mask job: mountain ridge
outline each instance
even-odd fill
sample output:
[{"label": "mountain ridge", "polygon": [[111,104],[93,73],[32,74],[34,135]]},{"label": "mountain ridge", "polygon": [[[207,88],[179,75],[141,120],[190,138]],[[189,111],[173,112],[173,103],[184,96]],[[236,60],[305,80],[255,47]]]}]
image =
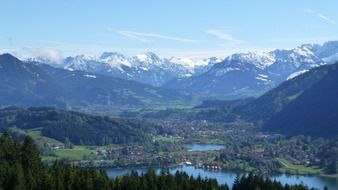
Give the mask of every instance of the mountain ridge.
[{"label": "mountain ridge", "polygon": [[79,55],[65,58],[61,63],[54,63],[45,59],[32,58],[27,60],[32,60],[69,70],[77,70],[96,73],[136,81],[154,86],[161,86],[168,89],[179,90],[193,94],[197,94],[202,96],[228,100],[241,98],[256,97],[271,89],[286,80],[290,79],[315,67],[327,64],[331,64],[338,60],[338,41],[329,41],[322,44],[304,44],[292,49],[277,49],[266,52],[261,52],[253,51],[245,53],[235,53],[224,58],[215,57],[199,60],[194,60],[187,58],[169,57],[171,58],[161,57],[152,52],[146,52],[129,57],[117,52],[104,52],[100,55],[96,56]]},{"label": "mountain ridge", "polygon": [[314,44],[305,44],[290,50],[283,50],[277,49],[269,52],[257,53],[259,52],[237,53],[233,54],[225,58],[221,63],[213,65],[208,71],[198,75],[187,78],[178,79],[174,79],[165,84],[164,87],[170,89],[183,90],[190,93],[200,94],[205,96],[231,100],[232,99],[245,98],[253,96],[258,96],[271,89],[281,83],[311,69],[312,68],[327,64],[331,64],[338,60],[338,41],[329,41],[322,45]]},{"label": "mountain ridge", "polygon": [[77,70],[97,73],[140,82],[154,86],[161,86],[166,82],[174,78],[180,78],[189,77],[203,72],[214,64],[215,64],[223,60],[218,57],[213,57],[197,61],[190,59],[173,57],[169,58],[161,57],[152,52],[147,52],[129,57],[117,52],[103,52],[101,55],[97,56],[77,55],[73,57],[66,57],[61,63],[57,63],[41,58],[31,58],[27,59],[28,63],[32,61],[51,65],[55,67],[62,68],[69,70]]},{"label": "mountain ridge", "polygon": [[338,113],[337,109],[338,105],[338,101],[336,97],[338,93],[337,80],[338,82],[338,64],[334,64],[329,67],[325,68],[327,73],[320,79],[311,86],[298,95],[295,99],[288,104],[280,111],[274,115],[264,124],[263,129],[270,131],[278,132],[290,135],[295,135],[299,134],[312,136],[315,137],[336,137],[338,133],[337,121],[338,123]]},{"label": "mountain ridge", "polygon": [[185,103],[191,102],[191,96],[185,94],[148,85],[132,81],[121,79],[114,77],[81,71],[74,71],[57,68],[44,64],[38,64],[27,62],[23,62],[9,54],[4,54],[0,56],[0,96],[1,94],[0,104],[4,106],[8,105],[25,106],[53,106],[72,109],[81,107],[84,108],[92,108],[96,106],[103,108],[107,108],[111,109],[122,106],[123,108],[145,106],[151,104],[153,105]]}]

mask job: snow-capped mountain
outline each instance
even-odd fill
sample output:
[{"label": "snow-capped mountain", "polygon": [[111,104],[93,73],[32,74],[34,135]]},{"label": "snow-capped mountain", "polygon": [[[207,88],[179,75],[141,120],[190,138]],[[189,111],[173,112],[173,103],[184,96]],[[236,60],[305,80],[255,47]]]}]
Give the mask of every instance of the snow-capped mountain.
[{"label": "snow-capped mountain", "polygon": [[63,67],[68,70],[77,70],[89,72],[108,74],[109,73],[113,74],[115,73],[117,74],[121,72],[126,68],[124,67],[131,67],[131,66],[127,58],[121,54],[113,52],[104,52],[103,54],[98,57],[82,55],[80,55],[73,57],[67,57],[64,61]]},{"label": "snow-capped mountain", "polygon": [[84,71],[71,71],[64,69],[57,68],[44,64],[36,64],[36,62],[23,62],[17,58],[9,54],[0,54],[0,106],[6,106],[10,105],[27,107],[34,106],[46,106],[59,107],[65,109],[97,109],[114,110],[117,108],[137,108],[149,106],[150,101],[152,106],[162,104],[193,103],[191,96],[175,91],[168,90],[143,84],[138,82],[121,79]]},{"label": "snow-capped mountain", "polygon": [[213,65],[208,71],[198,75],[187,78],[179,79],[175,79],[165,84],[164,87],[172,89],[177,89],[184,90],[188,92],[206,96],[214,96],[220,98],[231,99],[247,97],[261,94],[284,81],[289,80],[313,68],[321,65],[335,63],[338,59],[338,41],[330,41],[322,45],[314,44],[305,44],[290,50],[276,50],[268,52],[259,52],[237,53],[226,57],[221,63]]},{"label": "snow-capped mountain", "polygon": [[194,61],[190,59],[173,57],[169,58],[164,58],[160,57],[154,53],[148,52],[134,56],[128,57],[116,52],[105,52],[98,56],[79,55],[74,57],[68,57],[61,63],[56,64],[46,59],[38,58],[32,58],[28,61],[40,62],[70,70],[76,70],[97,73],[116,77],[124,79],[132,80],[155,86],[160,86],[172,79],[189,77],[204,72],[214,64],[222,61],[222,58],[212,58],[199,61]]},{"label": "snow-capped mountain", "polygon": [[289,80],[313,68],[321,65],[335,63],[338,59],[338,41],[330,41],[321,45],[315,44],[305,44],[290,50],[278,49],[268,52],[258,52],[236,53],[225,58],[212,57],[207,59],[197,60],[176,57],[166,58],[161,57],[151,52],[147,52],[130,57],[114,52],[105,52],[98,56],[79,55],[74,57],[69,57],[57,64],[42,58],[34,58],[30,60],[49,64],[69,70],[77,70],[107,75],[124,79],[137,81],[143,83],[155,86],[161,86],[171,89],[176,89],[209,97],[214,96],[218,98],[224,98],[233,99],[259,95],[276,86],[285,80]]}]

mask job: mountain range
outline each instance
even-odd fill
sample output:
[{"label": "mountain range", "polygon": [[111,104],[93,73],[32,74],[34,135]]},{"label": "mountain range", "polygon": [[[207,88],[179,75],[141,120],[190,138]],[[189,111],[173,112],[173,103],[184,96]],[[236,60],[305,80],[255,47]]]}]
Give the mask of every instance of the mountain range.
[{"label": "mountain range", "polygon": [[[236,97],[237,101],[209,101],[189,112],[188,117],[194,119],[205,119],[219,121],[243,120],[257,124],[267,130],[290,134],[299,134],[329,136],[338,132],[335,125],[338,121],[337,109],[338,103],[335,97],[338,93],[336,85],[338,73],[337,64],[333,64],[338,56],[338,42],[328,42],[321,45],[304,45],[291,50],[277,50],[266,53],[256,53],[234,54],[217,63],[217,59],[209,59],[204,66],[213,64],[208,70],[194,76],[171,80],[161,87],[155,87],[151,85],[125,79],[106,73],[99,73],[95,70],[72,68],[70,64],[66,64],[60,68],[39,62],[33,61],[22,61],[9,54],[0,55],[0,106],[49,106],[86,111],[90,110],[101,111],[137,108],[154,108],[165,105],[179,105],[196,104],[196,97],[190,94],[204,95],[209,98],[218,97],[230,97],[229,93]],[[154,65],[162,69],[166,67],[160,61],[167,60],[149,52],[146,57],[138,55],[139,65],[148,66],[150,71]],[[174,110],[165,110],[163,114],[154,114],[160,117],[172,113],[181,119],[187,114],[181,109],[179,113]],[[262,93],[268,91],[260,97],[238,100],[239,98],[250,96],[249,92]],[[100,59],[110,57],[113,55],[105,52]],[[238,91],[235,87],[246,85],[245,89]],[[175,57],[177,65],[184,66]],[[179,82],[173,87],[167,88],[175,82]],[[322,127],[326,128],[325,133],[321,132]],[[95,68],[103,64],[98,62]],[[127,63],[119,65],[123,68]],[[190,87],[196,87],[192,92]],[[196,69],[198,64],[191,67]],[[156,64],[150,60],[157,60]],[[189,61],[180,59],[180,61],[188,62]]]},{"label": "mountain range", "polygon": [[281,83],[307,71],[312,68],[327,64],[331,64],[338,60],[338,41],[331,41],[320,45],[305,44],[290,50],[276,50],[268,52],[258,53],[259,52],[240,53],[234,54],[227,57],[221,62],[212,66],[208,71],[198,75],[186,78],[178,78],[168,82],[163,87],[171,89],[181,90],[209,97],[215,97],[223,99],[233,99],[244,98],[252,96],[258,96],[278,85]]},{"label": "mountain range", "polygon": [[195,99],[190,94],[207,99],[235,99],[258,96],[282,83],[308,71],[309,69],[332,63],[338,58],[338,41],[331,41],[320,45],[305,44],[290,50],[278,50],[262,53],[254,52],[233,54],[223,59],[215,57],[198,61],[181,58],[162,58],[151,52],[130,57],[117,53],[106,52],[98,57],[94,57],[82,55],[64,59],[61,63],[57,63],[37,57],[22,61],[8,54],[2,55],[0,59],[0,70],[1,74],[0,81],[2,97],[0,101],[1,105],[16,105],[20,106],[41,105],[55,106],[64,108],[87,107],[99,107],[103,109],[107,107],[137,107],[152,106],[162,104],[191,104]]},{"label": "mountain range", "polygon": [[259,52],[237,53],[231,55],[225,58],[213,57],[196,61],[188,58],[176,58],[178,57],[164,58],[159,56],[154,53],[149,52],[130,57],[114,52],[105,52],[98,56],[91,56],[81,55],[65,58],[62,62],[57,64],[49,60],[37,57],[28,59],[28,61],[32,61],[51,64],[51,65],[71,71],[76,70],[95,73],[135,81],[142,83],[164,88],[183,91],[189,93],[209,98],[226,99],[235,99],[261,95],[284,81],[292,78],[307,71],[312,68],[322,65],[334,63],[338,58],[338,41],[330,41],[321,45],[317,44],[304,44],[296,48],[288,50],[282,49],[278,49],[268,52]]},{"label": "mountain range", "polygon": [[70,109],[95,109],[97,110],[130,108],[135,107],[153,106],[163,104],[185,104],[192,101],[191,96],[170,90],[155,87],[137,82],[99,74],[80,71],[74,71],[57,68],[44,64],[37,64],[33,62],[23,62],[9,54],[2,54],[0,58],[0,105],[5,106],[52,106]]},{"label": "mountain range", "polygon": [[75,70],[96,73],[119,78],[136,81],[154,86],[160,86],[172,79],[190,77],[204,72],[210,68],[213,65],[222,61],[222,58],[214,57],[198,61],[194,61],[190,59],[173,57],[169,58],[162,58],[152,52],[148,52],[134,56],[128,57],[116,52],[105,52],[98,56],[79,55],[65,58],[60,64],[47,59],[40,57],[31,58],[26,61],[31,62],[35,62],[46,63],[55,67],[62,68],[72,71]]}]

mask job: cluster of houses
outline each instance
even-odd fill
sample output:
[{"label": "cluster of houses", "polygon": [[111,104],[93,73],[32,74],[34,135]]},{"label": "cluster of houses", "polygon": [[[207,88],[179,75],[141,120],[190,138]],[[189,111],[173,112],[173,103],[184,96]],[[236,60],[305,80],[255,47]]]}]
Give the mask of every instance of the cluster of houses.
[{"label": "cluster of houses", "polygon": [[219,171],[217,170],[222,170],[222,167],[216,164],[209,164],[203,163],[205,164],[201,163],[194,164],[190,161],[185,161],[183,162],[179,165],[194,166],[196,168],[204,169],[207,170],[211,170],[215,171],[215,170]]}]

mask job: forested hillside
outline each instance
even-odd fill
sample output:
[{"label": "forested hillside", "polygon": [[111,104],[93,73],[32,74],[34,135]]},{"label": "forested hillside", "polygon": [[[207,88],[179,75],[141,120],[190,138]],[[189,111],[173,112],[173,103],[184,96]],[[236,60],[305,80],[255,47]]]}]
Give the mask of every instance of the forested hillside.
[{"label": "forested hillside", "polygon": [[143,124],[136,121],[126,121],[100,116],[93,116],[75,112],[65,111],[53,108],[26,108],[28,109],[13,107],[0,109],[0,131],[7,131],[13,128],[17,128],[26,130],[35,129],[40,130],[42,135],[48,137],[64,142],[67,140],[74,144],[93,145],[120,144],[136,142],[143,142],[148,140],[151,138],[146,133],[150,130],[156,130],[154,125]]},{"label": "forested hillside", "polygon": [[305,73],[287,81],[283,83],[277,87],[269,91],[260,97],[255,100],[241,106],[236,107],[234,110],[235,113],[241,115],[241,117],[254,122],[262,121],[266,121],[270,118],[275,114],[282,110],[287,105],[291,102],[295,100],[305,91],[310,88],[315,84],[325,77],[331,70],[335,70],[338,66],[337,64],[333,65],[330,65],[318,67],[311,70]]},{"label": "forested hillside", "polygon": [[319,81],[299,95],[298,97],[278,113],[276,114],[265,124],[264,129],[283,133],[289,135],[301,134],[316,137],[334,137],[338,135],[338,84],[338,65],[331,65],[331,69],[327,71],[327,74]]}]

